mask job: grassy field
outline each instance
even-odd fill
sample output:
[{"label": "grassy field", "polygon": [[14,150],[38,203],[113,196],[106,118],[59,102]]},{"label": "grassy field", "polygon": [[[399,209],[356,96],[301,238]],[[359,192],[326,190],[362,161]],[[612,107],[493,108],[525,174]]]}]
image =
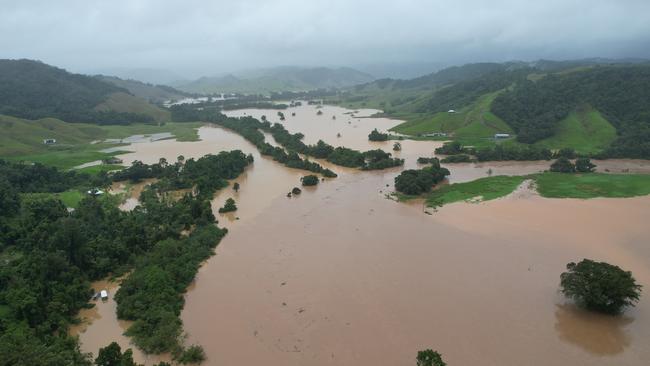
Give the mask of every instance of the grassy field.
[{"label": "grassy field", "polygon": [[102,172],[107,172],[116,170],[120,170],[126,167],[123,167],[125,166],[114,164],[100,164],[102,165],[97,165],[83,168],[78,170],[80,172],[87,173],[92,175],[101,173]]},{"label": "grassy field", "polygon": [[23,194],[23,196],[29,199],[40,199],[50,197],[56,198],[62,201],[66,207],[74,208],[78,208],[79,202],[86,196],[83,192],[76,190],[70,190],[65,192],[57,193],[33,193]]},{"label": "grassy field", "polygon": [[[201,122],[189,123],[166,123],[158,125],[139,124],[102,126],[78,123],[68,123],[55,119],[50,118],[32,121],[0,115],[0,158],[14,161],[37,162],[66,169],[91,161],[100,160],[119,154],[119,152],[103,153],[99,150],[120,145],[104,143],[90,143],[111,138],[117,139],[139,134],[152,134],[166,132],[172,133],[179,141],[194,141],[198,140],[197,128],[201,126]],[[43,139],[56,139],[57,143],[53,145],[43,145]]]},{"label": "grassy field", "polygon": [[[601,197],[620,198],[650,195],[650,174],[606,174],[602,173],[572,174],[546,172],[538,174],[523,176],[497,176],[481,178],[473,181],[442,186],[426,195],[425,199],[428,206],[435,207],[459,201],[487,201],[506,196],[511,193],[523,182],[527,179],[535,180],[537,190],[542,197],[551,198],[574,198],[585,199]],[[399,195],[400,201],[415,197]]]},{"label": "grassy field", "polygon": [[472,181],[463,183],[459,183],[443,186],[429,193],[426,199],[427,205],[433,207],[460,201],[465,201],[477,198],[483,201],[487,201],[506,196],[514,191],[527,177],[525,176],[495,176],[491,177],[482,178]]},{"label": "grassy field", "polygon": [[579,153],[587,154],[600,152],[611,144],[616,138],[616,129],[597,111],[588,106],[584,106],[573,112],[566,118],[559,122],[558,128],[556,134],[551,137],[538,142],[537,145],[551,149],[559,149],[567,147],[572,147]]},{"label": "grassy field", "polygon": [[650,194],[650,175],[636,174],[608,174],[600,173],[574,174],[552,173],[551,172],[540,174],[535,176],[538,191],[543,197],[554,198],[584,198],[582,199],[601,197],[630,197],[646,195]]}]

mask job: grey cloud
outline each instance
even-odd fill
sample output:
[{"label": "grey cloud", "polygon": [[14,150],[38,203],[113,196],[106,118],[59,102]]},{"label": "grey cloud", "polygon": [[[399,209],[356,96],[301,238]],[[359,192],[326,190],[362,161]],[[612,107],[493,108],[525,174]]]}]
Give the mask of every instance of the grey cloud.
[{"label": "grey cloud", "polygon": [[115,67],[144,67],[169,69],[191,77],[201,74],[215,74],[237,69],[278,65],[342,65],[390,62],[464,62],[469,61],[549,58],[608,57],[650,57],[650,0],[556,0],[534,1],[496,0],[491,1],[467,0],[446,1],[424,0],[383,1],[347,0],[309,1],[305,0],[177,1],[130,0],[101,1],[97,0],[15,1],[3,0],[0,6],[0,58],[33,58],[78,71]]}]

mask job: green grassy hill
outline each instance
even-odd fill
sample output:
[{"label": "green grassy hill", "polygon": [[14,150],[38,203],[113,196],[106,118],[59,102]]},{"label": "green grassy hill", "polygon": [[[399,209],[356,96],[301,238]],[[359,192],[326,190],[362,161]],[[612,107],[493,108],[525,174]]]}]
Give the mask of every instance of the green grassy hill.
[{"label": "green grassy hill", "polygon": [[493,138],[495,133],[506,133],[511,134],[512,130],[505,122],[493,114],[490,110],[491,103],[500,92],[485,94],[476,101],[454,113],[444,112],[440,112],[436,113],[431,116],[425,116],[408,121],[393,128],[392,131],[409,135],[424,135],[439,132],[447,133],[455,139],[462,141],[465,145],[482,145],[484,141]]},{"label": "green grassy hill", "polygon": [[95,107],[95,110],[102,111],[114,111],[124,113],[128,113],[146,115],[151,117],[158,122],[171,121],[171,113],[167,110],[154,105],[139,97],[122,92],[117,92],[109,95],[106,100]]},{"label": "green grassy hill", "polygon": [[611,124],[597,111],[588,105],[579,107],[558,123],[554,136],[537,142],[536,145],[548,148],[554,150],[568,147],[572,147],[579,153],[587,154],[600,152],[607,148],[616,138],[617,136],[615,127]]}]

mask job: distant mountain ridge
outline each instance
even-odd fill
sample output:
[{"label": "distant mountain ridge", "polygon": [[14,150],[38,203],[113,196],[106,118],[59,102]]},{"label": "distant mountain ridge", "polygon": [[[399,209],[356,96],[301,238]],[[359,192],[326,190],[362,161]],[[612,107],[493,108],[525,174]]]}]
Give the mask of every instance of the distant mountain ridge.
[{"label": "distant mountain ridge", "polygon": [[115,76],[97,75],[95,77],[100,80],[107,82],[121,88],[128,90],[131,94],[149,101],[153,103],[162,103],[169,100],[176,100],[192,96],[193,94],[184,92],[176,89],[170,86],[146,83],[131,79],[123,79]]},{"label": "distant mountain ridge", "polygon": [[318,89],[342,88],[373,81],[374,77],[366,73],[350,68],[343,67],[339,68],[315,67],[309,68],[286,66],[273,68],[256,70],[216,77],[204,77],[187,83],[173,84],[173,86],[183,91],[193,93],[241,93],[254,94],[284,91],[304,91]]}]

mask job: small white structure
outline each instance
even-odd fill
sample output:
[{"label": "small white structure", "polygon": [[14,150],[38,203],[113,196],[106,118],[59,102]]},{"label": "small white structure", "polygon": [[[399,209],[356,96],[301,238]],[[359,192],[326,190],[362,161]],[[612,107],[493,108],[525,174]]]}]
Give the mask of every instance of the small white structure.
[{"label": "small white structure", "polygon": [[108,294],[107,290],[101,290],[100,293],[100,298],[105,301],[106,300],[108,300]]},{"label": "small white structure", "polygon": [[500,139],[509,138],[510,136],[510,134],[502,133],[496,133],[494,136],[495,139]]},{"label": "small white structure", "polygon": [[48,145],[56,144],[56,139],[43,139],[43,144]]},{"label": "small white structure", "polygon": [[92,189],[87,192],[90,195],[94,196],[98,196],[103,194],[105,193],[101,190],[96,188],[94,189]]},{"label": "small white structure", "polygon": [[447,113],[455,113],[457,112],[453,109],[451,109],[447,111],[449,112]]},{"label": "small white structure", "polygon": [[441,132],[435,132],[431,133],[425,134],[422,136],[431,137],[447,137],[448,135],[447,133]]}]

